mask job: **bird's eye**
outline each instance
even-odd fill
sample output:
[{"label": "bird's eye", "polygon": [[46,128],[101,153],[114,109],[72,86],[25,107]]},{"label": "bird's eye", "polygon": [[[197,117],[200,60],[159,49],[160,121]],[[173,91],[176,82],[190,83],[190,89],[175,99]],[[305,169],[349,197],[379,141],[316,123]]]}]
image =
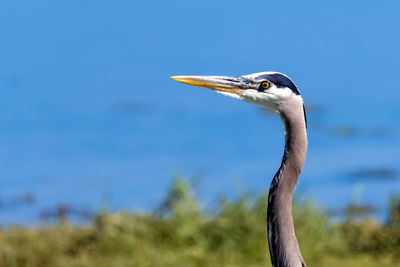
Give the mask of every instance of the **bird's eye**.
[{"label": "bird's eye", "polygon": [[270,87],[270,83],[266,81],[265,81],[261,83],[261,88],[264,89],[268,89]]}]

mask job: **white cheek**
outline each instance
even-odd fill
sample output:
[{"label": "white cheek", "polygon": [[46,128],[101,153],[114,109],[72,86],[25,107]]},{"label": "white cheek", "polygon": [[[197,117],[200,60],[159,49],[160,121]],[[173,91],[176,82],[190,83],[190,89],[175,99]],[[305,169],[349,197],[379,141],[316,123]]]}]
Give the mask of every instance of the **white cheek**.
[{"label": "white cheek", "polygon": [[265,92],[260,92],[256,90],[249,89],[244,91],[243,93],[239,95],[235,93],[226,92],[222,91],[216,91],[217,93],[237,99],[242,100],[249,103],[261,105],[266,106],[276,111],[283,109],[288,107],[285,106],[295,103],[294,102],[302,104],[302,99],[300,95],[294,94],[292,90],[288,88],[277,88],[274,84]]},{"label": "white cheek", "polygon": [[223,95],[238,99],[243,100],[243,96],[242,98],[240,95],[233,93],[221,91],[214,91],[216,92]]},{"label": "white cheek", "polygon": [[275,86],[274,86],[267,90],[277,98],[275,99],[286,99],[290,97],[295,95],[291,89],[284,87],[286,88],[279,88]]},{"label": "white cheek", "polygon": [[276,102],[277,98],[274,94],[268,93],[259,92],[255,90],[246,90],[242,95],[244,100],[247,102],[253,103],[269,107],[275,109],[277,108]]},{"label": "white cheek", "polygon": [[259,94],[260,94],[258,91],[254,90],[247,90],[243,92],[242,96],[244,96],[244,97],[249,99],[250,100],[257,100],[259,98]]},{"label": "white cheek", "polygon": [[291,89],[287,88],[281,88],[273,87],[269,92],[275,96],[276,103],[279,105],[279,109],[286,108],[288,108],[288,106],[296,104],[296,105],[300,104],[301,105],[303,104],[303,100],[301,96],[300,95],[296,95]]}]

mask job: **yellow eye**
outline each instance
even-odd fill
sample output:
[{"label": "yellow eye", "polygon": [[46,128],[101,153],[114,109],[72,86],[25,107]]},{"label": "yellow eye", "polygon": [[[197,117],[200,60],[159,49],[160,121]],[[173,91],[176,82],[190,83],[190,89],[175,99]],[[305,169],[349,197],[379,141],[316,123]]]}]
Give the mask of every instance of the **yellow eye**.
[{"label": "yellow eye", "polygon": [[265,81],[261,83],[261,87],[264,89],[268,89],[270,87],[270,83],[266,81]]}]

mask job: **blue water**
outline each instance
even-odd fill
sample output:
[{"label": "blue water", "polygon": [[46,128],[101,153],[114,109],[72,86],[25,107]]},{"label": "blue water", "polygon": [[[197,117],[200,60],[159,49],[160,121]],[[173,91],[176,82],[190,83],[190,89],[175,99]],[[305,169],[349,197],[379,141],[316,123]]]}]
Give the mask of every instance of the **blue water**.
[{"label": "blue water", "polygon": [[[113,210],[147,211],[156,208],[165,195],[174,175],[182,174],[188,177],[202,174],[199,197],[204,205],[211,203],[220,191],[234,198],[238,187],[255,193],[265,192],[281,160],[284,139],[280,118],[264,114],[260,108],[215,94],[209,90],[181,85],[169,79],[171,75],[190,74],[237,75],[269,70],[284,72],[296,82],[309,108],[309,149],[306,164],[297,189],[302,197],[334,210],[342,208],[350,201],[377,206],[380,211],[377,215],[383,219],[389,196],[400,191],[399,163],[400,153],[400,125],[398,100],[400,96],[400,30],[397,12],[400,3],[364,1],[362,5],[340,1],[330,4],[311,1],[304,3],[289,1],[282,3],[259,1],[151,1],[141,2],[127,1],[111,2],[90,0],[61,2],[47,1],[3,1],[0,5],[0,92],[0,223],[36,223],[41,211],[64,203],[81,209],[97,210],[103,207]],[[361,168],[374,170],[384,168],[394,169],[397,174],[390,179],[351,179],[350,174]],[[28,192],[36,199],[29,205],[13,205],[7,208],[5,204]]]}]

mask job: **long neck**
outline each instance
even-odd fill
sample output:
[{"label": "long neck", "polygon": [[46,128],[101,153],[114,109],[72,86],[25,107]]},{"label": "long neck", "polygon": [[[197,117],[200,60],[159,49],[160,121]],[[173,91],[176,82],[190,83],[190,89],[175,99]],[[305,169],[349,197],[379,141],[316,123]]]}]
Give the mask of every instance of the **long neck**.
[{"label": "long neck", "polygon": [[267,216],[268,226],[268,238],[271,261],[273,267],[304,267],[306,266],[301,255],[295,233],[292,214],[292,196],[293,190],[300,174],[304,163],[307,147],[307,138],[305,116],[299,116],[296,110],[297,115],[291,112],[290,114],[281,113],[281,117],[285,130],[285,148],[283,158],[279,169],[273,179],[269,191]]}]

